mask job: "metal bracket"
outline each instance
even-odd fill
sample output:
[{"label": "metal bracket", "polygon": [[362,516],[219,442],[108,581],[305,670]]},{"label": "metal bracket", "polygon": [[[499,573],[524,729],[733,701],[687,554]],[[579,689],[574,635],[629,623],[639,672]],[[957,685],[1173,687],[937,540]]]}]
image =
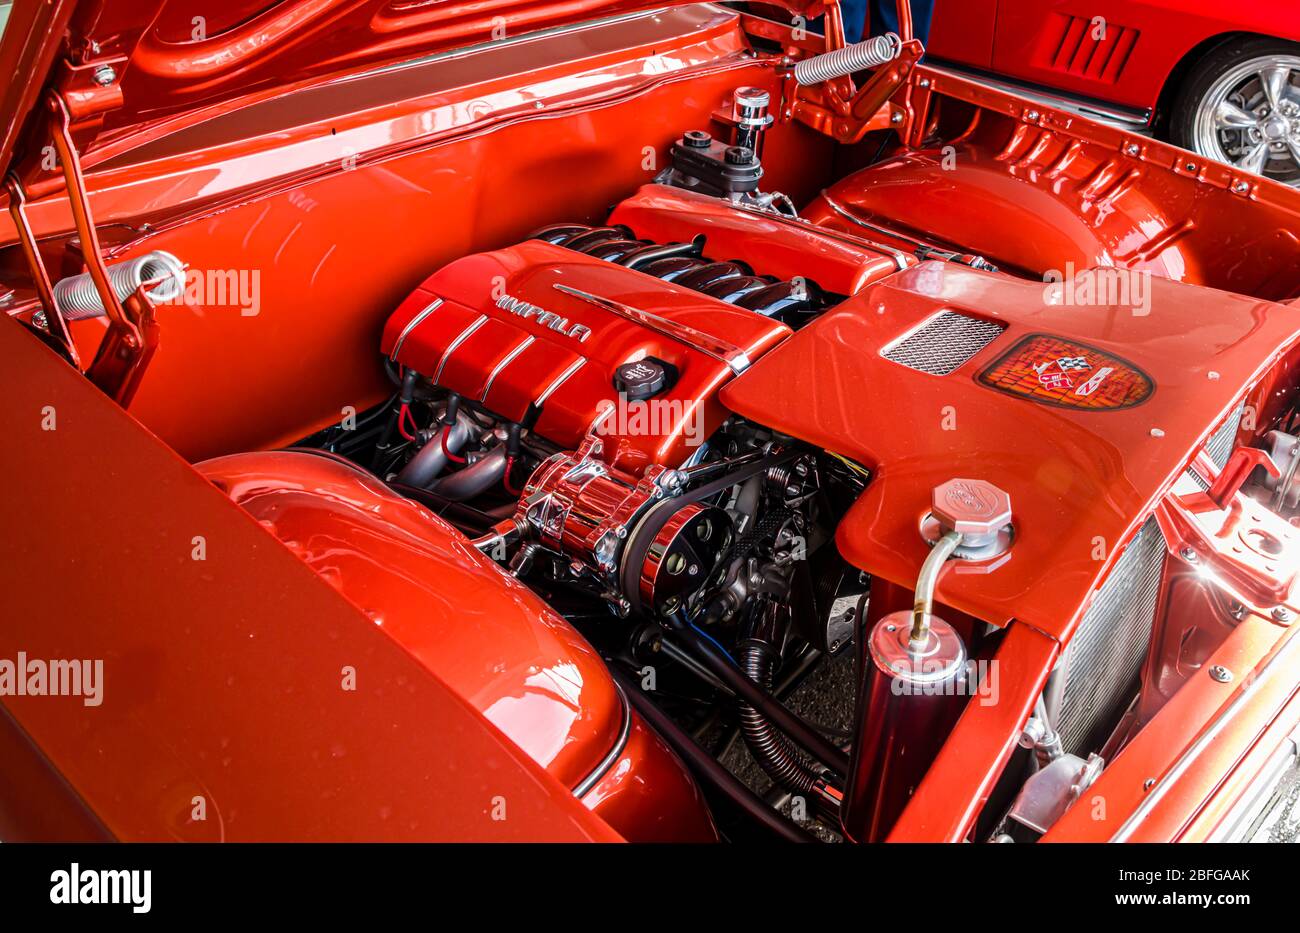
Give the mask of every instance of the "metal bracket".
[{"label": "metal bracket", "polygon": [[72,142],[68,106],[57,93],[50,93],[45,102],[52,116],[51,136],[65,179],[69,205],[81,241],[84,260],[110,321],[109,327],[87,372],[88,378],[125,408],[134,396],[144,371],[158,344],[158,327],[152,304],[145,295],[147,283],[123,301],[119,300],[108,278],[77,152]]}]

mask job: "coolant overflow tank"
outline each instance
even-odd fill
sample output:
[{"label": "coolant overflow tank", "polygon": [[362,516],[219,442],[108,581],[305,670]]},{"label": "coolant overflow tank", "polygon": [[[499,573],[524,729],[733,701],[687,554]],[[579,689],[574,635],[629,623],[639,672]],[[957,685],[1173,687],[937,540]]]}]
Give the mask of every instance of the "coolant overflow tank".
[{"label": "coolant overflow tank", "polygon": [[856,841],[879,841],[887,834],[937,754],[962,709],[966,693],[967,655],[963,641],[952,625],[931,614],[928,636],[915,650],[909,643],[913,614],[906,610],[888,614],[877,622],[868,639],[864,685],[865,719],[861,740],[853,759],[843,822],[845,830]]}]

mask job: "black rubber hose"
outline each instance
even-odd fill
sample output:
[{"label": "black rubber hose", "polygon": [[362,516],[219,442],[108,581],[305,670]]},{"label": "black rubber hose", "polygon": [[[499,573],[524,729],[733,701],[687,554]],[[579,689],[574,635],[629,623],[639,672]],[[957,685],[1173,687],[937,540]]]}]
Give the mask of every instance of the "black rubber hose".
[{"label": "black rubber hose", "polygon": [[736,777],[713,758],[648,698],[635,680],[612,666],[611,671],[632,704],[652,728],[683,758],[694,773],[707,782],[760,825],[784,841],[802,843],[817,842],[813,836],[766,804]]},{"label": "black rubber hose", "polygon": [[720,650],[679,617],[675,617],[672,621],[674,633],[711,672],[745,702],[753,706],[776,727],[812,756],[842,777],[848,774],[849,760],[845,753],[791,712],[767,692],[755,684]]},{"label": "black rubber hose", "polygon": [[[753,706],[742,704],[739,710],[740,729],[746,744],[755,760],[776,784],[789,791],[808,797],[819,797],[820,777],[800,759],[788,739],[782,734]],[[773,684],[773,653],[770,646],[758,640],[747,640],[741,644],[741,663],[746,676],[765,691],[771,692]]]}]

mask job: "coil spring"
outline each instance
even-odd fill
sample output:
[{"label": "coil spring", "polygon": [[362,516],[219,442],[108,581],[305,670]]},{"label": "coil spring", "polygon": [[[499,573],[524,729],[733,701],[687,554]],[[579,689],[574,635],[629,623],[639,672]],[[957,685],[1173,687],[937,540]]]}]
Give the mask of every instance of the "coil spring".
[{"label": "coil spring", "polygon": [[797,83],[804,86],[812,85],[885,64],[897,58],[902,49],[902,42],[898,35],[891,33],[867,39],[830,52],[820,54],[796,63],[794,73]]},{"label": "coil spring", "polygon": [[739,260],[719,261],[703,255],[705,239],[701,234],[688,243],[661,244],[639,239],[626,226],[594,227],[576,224],[565,224],[546,228],[534,234],[533,238],[631,268],[734,305],[771,317],[804,316],[826,308],[827,298],[815,284],[802,279],[787,281],[755,274],[753,269]]},{"label": "coil spring", "polygon": [[[124,300],[147,282],[159,282],[145,294],[153,303],[166,303],[183,294],[185,283],[185,267],[174,255],[163,251],[154,251],[139,257],[108,265],[106,271],[109,282],[119,300]],[[94,282],[89,272],[61,279],[53,288],[53,296],[58,309],[66,319],[75,320],[91,318],[104,315],[106,311]]]}]

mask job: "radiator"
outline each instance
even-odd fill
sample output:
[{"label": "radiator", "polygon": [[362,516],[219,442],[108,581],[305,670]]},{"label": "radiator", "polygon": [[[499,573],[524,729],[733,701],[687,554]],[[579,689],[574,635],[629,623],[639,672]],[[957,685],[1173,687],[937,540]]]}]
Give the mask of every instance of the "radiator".
[{"label": "radiator", "polygon": [[1084,756],[1100,747],[1131,701],[1151,637],[1166,551],[1164,539],[1153,517],[1144,524],[1117,561],[1110,575],[1097,591],[1066,651],[1063,664],[1064,686],[1056,724],[1066,752]]}]

